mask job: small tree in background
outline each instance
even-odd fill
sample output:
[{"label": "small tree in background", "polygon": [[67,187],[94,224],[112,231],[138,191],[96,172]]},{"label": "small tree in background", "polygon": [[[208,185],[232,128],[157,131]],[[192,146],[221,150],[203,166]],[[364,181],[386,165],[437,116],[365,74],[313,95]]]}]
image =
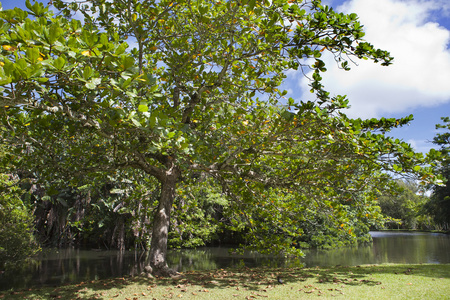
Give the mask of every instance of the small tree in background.
[{"label": "small tree in background", "polygon": [[378,199],[379,206],[381,207],[381,212],[391,221],[386,224],[389,228],[394,229],[398,228],[407,229],[434,229],[434,225],[429,215],[426,214],[424,207],[429,198],[425,196],[419,190],[421,187],[413,181],[408,181],[398,180],[395,182],[396,188],[392,191],[383,193]]},{"label": "small tree in background", "polygon": [[440,226],[445,230],[450,230],[450,117],[442,117],[443,124],[437,124],[435,129],[444,129],[445,131],[436,135],[433,140],[433,143],[440,146],[440,150],[443,155],[443,158],[440,165],[437,170],[446,180],[445,185],[437,185],[433,186],[433,191],[430,200],[426,206],[426,210],[434,216],[435,223]]}]

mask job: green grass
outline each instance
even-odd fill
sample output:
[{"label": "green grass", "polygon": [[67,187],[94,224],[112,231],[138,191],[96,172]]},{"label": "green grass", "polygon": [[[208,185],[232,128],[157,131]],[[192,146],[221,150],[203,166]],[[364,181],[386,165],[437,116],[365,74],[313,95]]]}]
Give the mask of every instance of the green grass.
[{"label": "green grass", "polygon": [[[0,299],[122,299],[126,300],[155,299],[300,299],[318,298],[323,299],[422,299],[450,299],[450,264],[442,265],[427,264],[411,265],[386,264],[353,267],[311,268],[247,268],[239,269],[187,272],[180,279],[155,278],[149,279],[145,277],[119,278],[86,282],[54,288],[43,288],[20,291],[6,291],[0,292]],[[281,284],[276,281],[277,276],[281,277],[285,283]]]}]

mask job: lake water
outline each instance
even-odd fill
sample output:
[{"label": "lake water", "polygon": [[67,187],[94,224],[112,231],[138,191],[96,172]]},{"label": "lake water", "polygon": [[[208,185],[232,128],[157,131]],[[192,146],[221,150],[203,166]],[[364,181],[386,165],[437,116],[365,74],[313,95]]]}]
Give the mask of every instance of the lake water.
[{"label": "lake water", "polygon": [[[252,267],[257,266],[288,267],[303,266],[307,267],[345,265],[350,266],[368,264],[399,263],[450,263],[450,235],[433,233],[383,232],[371,232],[374,244],[355,247],[329,250],[305,250],[305,257],[298,259],[287,259],[261,255],[249,252],[242,255],[229,254],[229,248],[221,247],[192,249],[169,252],[168,262],[171,267],[179,271],[212,269],[245,266]],[[142,252],[95,251],[91,250],[62,249],[58,250],[48,250],[42,253],[37,261],[22,269],[10,274],[6,272],[0,274],[0,290],[15,288],[25,288],[33,286],[54,285],[123,276],[140,274],[147,263],[147,254]]]}]

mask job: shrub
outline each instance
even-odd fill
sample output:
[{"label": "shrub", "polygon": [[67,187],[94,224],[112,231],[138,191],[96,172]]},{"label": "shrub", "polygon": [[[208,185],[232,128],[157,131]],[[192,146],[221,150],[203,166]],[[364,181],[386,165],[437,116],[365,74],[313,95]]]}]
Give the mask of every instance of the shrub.
[{"label": "shrub", "polygon": [[17,186],[12,186],[8,176],[4,174],[0,174],[0,185],[3,188],[0,193],[0,269],[3,269],[10,265],[14,265],[35,254],[40,249],[33,238],[33,225],[32,227],[33,218],[32,214],[28,212],[20,197],[21,191]]}]

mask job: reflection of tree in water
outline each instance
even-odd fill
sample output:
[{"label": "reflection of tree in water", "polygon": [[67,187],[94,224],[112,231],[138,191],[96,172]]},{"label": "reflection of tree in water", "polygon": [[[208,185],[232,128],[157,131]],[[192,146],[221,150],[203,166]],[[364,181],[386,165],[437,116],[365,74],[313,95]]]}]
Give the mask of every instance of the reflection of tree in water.
[{"label": "reflection of tree in water", "polygon": [[211,251],[205,250],[185,249],[183,250],[171,251],[170,255],[168,255],[168,265],[175,270],[179,271],[194,270],[201,270],[216,269],[219,267],[214,260],[213,253],[212,255]]},{"label": "reflection of tree in water", "polygon": [[[362,245],[358,247],[349,247],[330,250],[305,250],[306,257],[298,259],[292,258],[273,257],[252,252],[246,252],[242,255],[230,254],[229,249],[220,247],[176,250],[170,252],[168,256],[169,265],[178,271],[199,270],[208,270],[245,267],[301,267],[303,263],[308,267],[321,266],[373,264],[388,263],[450,263],[450,236],[442,234],[420,234],[384,233],[375,233],[373,245]],[[100,251],[67,249],[44,251],[38,260],[0,274],[0,290],[13,288],[20,289],[27,288],[32,286],[55,285],[116,277],[140,275],[148,264],[148,253],[143,252]]]},{"label": "reflection of tree in water", "polygon": [[115,277],[119,277],[128,275],[133,276],[140,274],[144,268],[146,255],[142,252],[99,251],[68,249],[60,249],[58,250],[47,250],[41,255],[39,260],[23,265],[21,269],[10,270],[1,275],[0,280],[0,290],[12,288],[24,288],[32,286],[55,285]]},{"label": "reflection of tree in water", "polygon": [[262,255],[255,252],[246,252],[242,255],[230,254],[228,248],[215,248],[188,249],[180,250],[171,252],[168,256],[168,260],[169,266],[178,271],[197,270],[207,270],[225,268],[254,267],[297,267],[302,266],[302,260],[299,258],[293,258],[275,257],[268,255]]},{"label": "reflection of tree in water", "polygon": [[444,234],[422,233],[415,233],[400,232],[396,233],[385,233],[384,236],[377,238],[374,237],[373,252],[377,259],[376,263],[446,263],[450,262],[450,252],[448,252],[450,237]]},{"label": "reflection of tree in water", "polygon": [[363,244],[363,245],[347,247],[343,247],[331,250],[324,250],[314,249],[304,250],[306,257],[305,263],[307,267],[324,266],[347,265],[356,265],[367,264],[374,260],[374,256],[371,244]]}]

